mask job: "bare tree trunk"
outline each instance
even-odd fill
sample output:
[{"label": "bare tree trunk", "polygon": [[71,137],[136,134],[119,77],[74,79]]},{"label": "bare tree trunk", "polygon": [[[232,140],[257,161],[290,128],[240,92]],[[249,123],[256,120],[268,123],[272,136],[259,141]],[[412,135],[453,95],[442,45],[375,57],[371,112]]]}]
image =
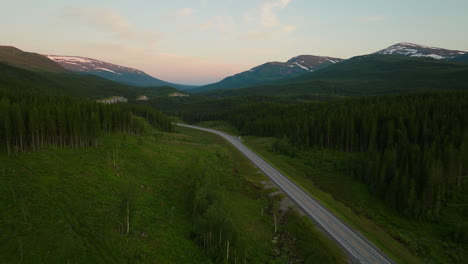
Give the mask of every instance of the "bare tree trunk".
[{"label": "bare tree trunk", "polygon": [[462,171],[462,166],[460,163],[459,167],[458,180],[457,188],[458,186],[458,191],[462,190],[461,189],[461,185]]},{"label": "bare tree trunk", "polygon": [[15,204],[17,203],[16,196],[13,186],[10,185],[10,188],[12,192],[13,199]]},{"label": "bare tree trunk", "polygon": [[113,153],[112,157],[113,163],[114,168],[116,168],[116,154],[115,147],[112,148]]},{"label": "bare tree trunk", "polygon": [[222,233],[222,229],[220,229],[219,238],[218,246],[222,245],[221,244]]},{"label": "bare tree trunk", "polygon": [[10,149],[10,145],[8,141],[8,137],[7,140],[7,145],[6,143],[7,147],[7,156],[10,156],[11,150]]},{"label": "bare tree trunk", "polygon": [[206,235],[204,232],[203,236],[203,240],[204,250],[206,253]]},{"label": "bare tree trunk", "polygon": [[[11,189],[14,202],[16,205],[16,195],[14,189],[12,185],[10,185],[10,189]],[[5,179],[6,174],[6,170],[7,169],[3,168],[3,175]]]},{"label": "bare tree trunk", "polygon": [[20,264],[22,261],[23,254],[22,249],[22,242],[20,238],[19,242],[19,246],[20,256]]},{"label": "bare tree trunk", "polygon": [[129,202],[127,199],[126,208],[127,215],[126,220],[127,220],[126,231],[127,235],[129,232],[130,227],[129,218],[129,212],[130,214],[129,206]]},{"label": "bare tree trunk", "polygon": [[24,207],[24,202],[22,196],[21,198],[21,207],[23,215],[24,221],[25,222],[27,223],[27,219]]},{"label": "bare tree trunk", "polygon": [[227,242],[227,261],[229,261],[229,239]]},{"label": "bare tree trunk", "polygon": [[276,211],[274,211],[274,229],[275,235],[277,232],[277,226],[276,215]]},{"label": "bare tree trunk", "polygon": [[119,178],[120,176],[118,169],[117,171],[118,155],[117,150],[113,145],[113,155],[112,157],[114,169],[116,170],[116,174]]}]

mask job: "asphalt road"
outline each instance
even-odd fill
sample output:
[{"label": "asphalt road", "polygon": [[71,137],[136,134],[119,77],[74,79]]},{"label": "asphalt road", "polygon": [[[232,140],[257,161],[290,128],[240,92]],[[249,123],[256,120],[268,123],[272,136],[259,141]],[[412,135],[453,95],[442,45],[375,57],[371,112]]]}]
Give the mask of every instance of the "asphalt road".
[{"label": "asphalt road", "polygon": [[388,257],[383,255],[378,248],[366,239],[359,236],[349,227],[345,225],[335,216],[327,210],[316,200],[309,195],[298,186],[260,157],[241,143],[241,139],[219,131],[200,127],[182,124],[176,125],[210,132],[219,135],[228,141],[255,164],[259,168],[311,218],[336,241],[353,257],[355,261],[362,263],[370,263],[374,264],[383,263],[394,263]]}]

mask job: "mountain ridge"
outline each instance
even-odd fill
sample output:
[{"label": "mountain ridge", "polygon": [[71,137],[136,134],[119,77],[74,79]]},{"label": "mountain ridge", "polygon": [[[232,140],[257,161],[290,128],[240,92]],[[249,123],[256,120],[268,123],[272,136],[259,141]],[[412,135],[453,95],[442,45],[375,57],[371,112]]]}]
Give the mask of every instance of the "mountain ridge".
[{"label": "mountain ridge", "polygon": [[[257,86],[272,84],[275,82],[287,82],[288,80],[296,78],[301,75],[306,75],[319,70],[324,69],[331,65],[348,60],[325,56],[300,55],[290,59],[285,62],[269,62],[255,67],[251,69],[225,78],[219,82],[199,87],[192,90],[195,93],[210,93],[217,90],[225,90],[240,89]],[[406,42],[401,42],[367,55],[388,55],[386,56],[396,55],[417,58],[430,58],[440,60],[466,62],[467,51],[453,50],[428,46]]]},{"label": "mountain ridge", "polygon": [[468,52],[457,50],[451,50],[442,48],[425,46],[423,45],[406,42],[401,42],[392,45],[386,48],[373,53],[373,54],[394,55],[401,55],[411,57],[427,57],[440,60],[442,59],[447,60],[452,59],[458,56],[463,55],[468,53]]},{"label": "mountain ridge", "polygon": [[140,70],[111,63],[91,58],[78,56],[56,55],[43,55],[56,62],[69,71],[79,74],[91,74],[114,81],[139,87],[151,87],[170,86],[176,88],[186,88],[189,86],[167,82],[151,76]]},{"label": "mountain ridge", "polygon": [[91,99],[96,100],[116,96],[128,98],[131,102],[140,98],[151,99],[157,97],[168,97],[170,94],[177,93],[185,94],[175,88],[167,86],[157,87],[138,87],[113,81],[105,78],[94,75],[82,75],[73,73],[68,71],[64,72],[37,72],[13,66],[0,61],[0,89],[13,90],[32,90],[53,96],[66,96]]},{"label": "mountain ridge", "polygon": [[205,95],[218,97],[245,96],[253,95],[260,96],[278,96],[305,100],[310,99],[317,100],[335,98],[347,96],[378,95],[382,94],[436,90],[468,90],[468,66],[464,64],[445,60],[436,60],[428,58],[417,58],[405,56],[397,56],[376,54],[357,56],[321,70],[301,75],[294,78],[282,80],[275,83],[228,90],[209,91]]},{"label": "mountain ridge", "polygon": [[342,59],[325,56],[305,55],[300,55],[292,58],[285,62],[274,61],[265,63],[252,68],[251,69],[225,78],[219,82],[199,87],[190,91],[194,93],[200,93],[215,90],[226,90],[242,88],[256,85],[260,85],[294,77],[321,69],[342,61]]},{"label": "mountain ridge", "polygon": [[37,53],[27,52],[12,46],[0,46],[0,61],[11,66],[37,72],[63,72],[69,72],[63,67],[59,64],[47,58],[42,55]]}]

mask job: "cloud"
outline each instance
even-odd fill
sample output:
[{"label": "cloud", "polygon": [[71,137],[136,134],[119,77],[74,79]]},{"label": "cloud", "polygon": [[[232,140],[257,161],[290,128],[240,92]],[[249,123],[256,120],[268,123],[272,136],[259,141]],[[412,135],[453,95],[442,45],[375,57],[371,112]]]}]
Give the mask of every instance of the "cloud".
[{"label": "cloud", "polygon": [[89,26],[99,30],[106,31],[118,39],[130,41],[142,42],[146,44],[155,44],[160,38],[156,32],[142,30],[138,29],[132,24],[122,15],[110,9],[106,9],[97,7],[89,6],[74,5],[72,6],[63,7],[62,13],[63,17],[87,24]]},{"label": "cloud", "polygon": [[237,27],[234,18],[231,16],[217,16],[215,17],[195,26],[196,29],[201,30],[215,30],[221,33],[230,33],[235,32]]},{"label": "cloud", "polygon": [[278,9],[282,9],[289,5],[290,4],[292,0],[277,0],[279,1],[271,2],[266,2],[262,4],[261,5],[260,9],[261,19],[261,24],[264,26],[268,27],[272,27],[276,26],[280,24],[276,13]]},{"label": "cloud", "polygon": [[253,30],[249,31],[246,35],[242,36],[241,39],[254,40],[259,40],[277,37],[279,37],[295,31],[297,28],[296,26],[288,25],[286,26],[282,26],[277,28],[265,30]]},{"label": "cloud", "polygon": [[191,15],[195,13],[198,10],[191,8],[182,8],[172,13],[171,16],[174,17],[178,18],[181,17],[186,17]]},{"label": "cloud", "polygon": [[[275,1],[264,2],[255,10],[251,10],[243,14],[243,22],[250,24],[257,23],[250,28],[253,28],[245,34],[241,36],[241,39],[250,40],[262,40],[282,36],[297,30],[297,26],[288,24],[288,25],[283,24],[278,18],[278,11],[287,7],[293,0],[277,0]],[[260,12],[260,17],[256,19],[256,14]]]},{"label": "cloud", "polygon": [[362,17],[357,19],[358,22],[377,22],[384,21],[385,19],[385,17],[380,15],[371,15],[373,16]]}]

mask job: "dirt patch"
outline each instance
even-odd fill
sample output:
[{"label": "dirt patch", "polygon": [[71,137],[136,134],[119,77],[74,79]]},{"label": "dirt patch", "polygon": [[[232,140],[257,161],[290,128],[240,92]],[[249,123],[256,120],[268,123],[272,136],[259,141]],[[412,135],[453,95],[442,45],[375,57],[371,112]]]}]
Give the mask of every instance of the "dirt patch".
[{"label": "dirt patch", "polygon": [[[273,191],[267,195],[271,197],[280,199],[279,200],[279,208],[281,212],[282,213],[283,213],[287,212],[290,208],[294,210],[300,214],[301,215],[306,215],[291,199],[274,184],[271,180],[268,179],[260,182],[265,190],[269,190]],[[263,173],[260,171],[256,173]]]}]

